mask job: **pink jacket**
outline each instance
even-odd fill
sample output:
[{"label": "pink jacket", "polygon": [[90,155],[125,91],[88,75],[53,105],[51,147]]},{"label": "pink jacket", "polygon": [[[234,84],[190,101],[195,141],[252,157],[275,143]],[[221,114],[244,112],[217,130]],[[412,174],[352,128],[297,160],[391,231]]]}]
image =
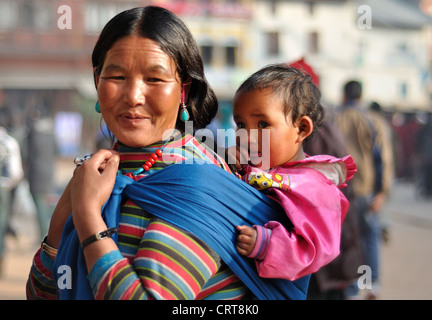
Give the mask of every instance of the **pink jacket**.
[{"label": "pink jacket", "polygon": [[303,160],[284,164],[267,172],[263,172],[253,167],[246,167],[246,174],[241,178],[260,190],[265,190],[270,197],[279,202],[294,225],[294,229],[288,230],[277,221],[270,221],[263,226],[255,226],[258,232],[257,241],[253,251],[249,257],[255,258],[258,271],[261,277],[295,280],[305,275],[313,273],[330,262],[339,255],[342,223],[348,210],[349,203],[339,188],[346,187],[346,181],[351,179],[357,170],[355,163],[350,155],[340,159],[327,155],[309,156]]}]

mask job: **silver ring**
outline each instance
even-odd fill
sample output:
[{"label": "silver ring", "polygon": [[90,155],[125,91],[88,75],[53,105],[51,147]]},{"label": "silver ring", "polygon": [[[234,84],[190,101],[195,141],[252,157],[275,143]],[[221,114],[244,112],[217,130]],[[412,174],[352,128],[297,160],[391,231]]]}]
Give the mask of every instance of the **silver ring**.
[{"label": "silver ring", "polygon": [[86,161],[91,158],[91,154],[87,154],[85,155],[81,158],[82,157],[77,157],[74,159],[74,163],[76,166],[80,166],[81,165]]}]

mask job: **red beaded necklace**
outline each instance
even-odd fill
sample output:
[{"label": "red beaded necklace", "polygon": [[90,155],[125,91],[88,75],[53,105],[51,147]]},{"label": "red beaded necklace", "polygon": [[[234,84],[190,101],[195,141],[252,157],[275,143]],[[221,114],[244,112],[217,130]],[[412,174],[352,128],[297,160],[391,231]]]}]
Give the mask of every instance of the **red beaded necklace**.
[{"label": "red beaded necklace", "polygon": [[125,175],[133,179],[133,177],[145,171],[147,172],[154,164],[157,159],[162,156],[163,153],[161,149],[157,149],[154,153],[152,153],[147,161],[143,164],[141,168],[139,168],[133,172],[129,172],[126,174]]},{"label": "red beaded necklace", "polygon": [[[141,167],[132,172],[124,173],[120,170],[119,169],[118,174],[122,174],[131,178],[134,179],[134,177],[144,172],[145,172],[149,171],[151,167],[155,164],[156,160],[163,155],[163,150],[168,142],[171,141],[171,137],[165,141],[161,148],[159,148],[153,153],[150,156]],[[118,145],[116,142],[113,147],[114,151],[118,149]]]}]

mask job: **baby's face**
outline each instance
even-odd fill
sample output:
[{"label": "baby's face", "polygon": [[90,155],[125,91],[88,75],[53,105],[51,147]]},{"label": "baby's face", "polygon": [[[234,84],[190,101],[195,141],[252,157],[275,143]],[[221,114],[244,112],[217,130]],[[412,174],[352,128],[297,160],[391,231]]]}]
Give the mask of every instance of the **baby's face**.
[{"label": "baby's face", "polygon": [[[298,126],[292,122],[291,115],[285,116],[282,100],[269,89],[249,91],[241,91],[235,96],[233,104],[233,114],[234,120],[237,126],[237,135],[240,141],[240,147],[247,149],[249,157],[249,164],[263,170],[267,170],[285,163],[300,160],[304,158],[302,146],[302,140],[299,135],[300,130]],[[244,133],[248,139],[247,144],[241,139]]]}]

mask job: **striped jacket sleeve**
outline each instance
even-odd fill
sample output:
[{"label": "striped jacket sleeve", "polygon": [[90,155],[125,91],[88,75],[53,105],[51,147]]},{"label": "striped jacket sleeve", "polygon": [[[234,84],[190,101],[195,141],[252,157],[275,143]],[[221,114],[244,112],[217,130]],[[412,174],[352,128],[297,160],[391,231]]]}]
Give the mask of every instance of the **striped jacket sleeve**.
[{"label": "striped jacket sleeve", "polygon": [[26,284],[26,291],[27,299],[32,300],[53,300],[57,299],[57,291],[55,283],[53,279],[52,272],[52,268],[53,262],[40,248],[36,253],[34,257],[29,276],[28,280]]},{"label": "striped jacket sleeve", "polygon": [[135,258],[131,261],[123,257],[119,251],[113,251],[100,258],[89,273],[89,281],[96,299],[155,299],[159,300],[196,299],[201,290],[211,277],[216,274],[221,264],[218,256],[202,242],[188,233],[160,219],[153,218],[144,234]]},{"label": "striped jacket sleeve", "polygon": [[257,236],[255,245],[248,257],[251,258],[259,260],[263,260],[265,256],[269,242],[270,242],[271,233],[271,229],[263,227],[264,226],[254,225],[253,227],[255,228],[257,232]]}]

